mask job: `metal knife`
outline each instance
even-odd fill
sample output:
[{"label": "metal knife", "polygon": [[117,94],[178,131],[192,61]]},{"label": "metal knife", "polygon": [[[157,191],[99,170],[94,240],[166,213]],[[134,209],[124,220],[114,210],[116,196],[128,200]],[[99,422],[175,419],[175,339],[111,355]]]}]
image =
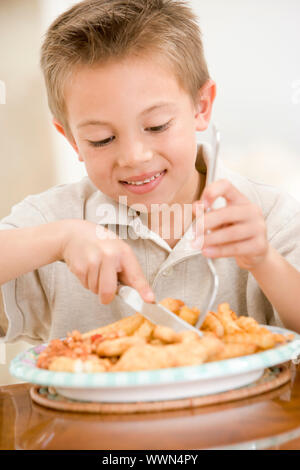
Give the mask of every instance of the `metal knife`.
[{"label": "metal knife", "polygon": [[138,291],[131,287],[119,284],[117,294],[125,303],[153,323],[165,326],[170,328],[177,332],[185,331],[187,330],[196,332],[201,338],[204,334],[198,329],[194,327],[160,304],[154,303],[148,303],[143,300]]}]

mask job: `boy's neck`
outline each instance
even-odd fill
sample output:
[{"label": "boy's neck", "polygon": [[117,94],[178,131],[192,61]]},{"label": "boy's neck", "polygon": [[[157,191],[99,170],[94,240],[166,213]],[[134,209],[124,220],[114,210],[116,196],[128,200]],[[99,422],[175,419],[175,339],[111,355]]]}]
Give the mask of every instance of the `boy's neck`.
[{"label": "boy's neck", "polygon": [[[176,234],[181,233],[183,235],[195,218],[195,215],[191,213],[191,206],[193,202],[200,199],[202,193],[205,186],[206,178],[206,174],[197,171],[195,181],[192,185],[195,189],[186,200],[180,203],[182,216],[181,223],[182,227],[178,227],[178,217],[177,220],[177,225],[175,228],[176,220],[176,216],[173,211],[163,210],[156,214],[148,213],[148,227],[166,241],[172,249],[177,244],[180,239]],[[190,205],[190,210],[184,210],[184,205]],[[170,220],[170,226],[168,225]]]}]

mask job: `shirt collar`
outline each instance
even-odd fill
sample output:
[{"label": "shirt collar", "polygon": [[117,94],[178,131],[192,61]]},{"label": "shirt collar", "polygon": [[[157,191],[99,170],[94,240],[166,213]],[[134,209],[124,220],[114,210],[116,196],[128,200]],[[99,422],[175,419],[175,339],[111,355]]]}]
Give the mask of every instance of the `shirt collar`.
[{"label": "shirt collar", "polygon": [[[121,195],[119,203],[110,197],[97,190],[95,205],[93,204],[94,209],[96,206],[96,214],[88,219],[98,224],[115,226],[120,225],[131,226],[137,235],[141,235],[141,230],[144,236],[151,239],[171,253],[172,248],[157,234],[148,229],[146,222],[147,218],[146,214],[140,213],[126,205],[127,198]],[[195,166],[199,173],[210,175],[211,165],[212,152],[210,144],[206,143],[198,143],[197,148],[197,156]],[[192,229],[191,225],[185,233],[182,238],[175,246],[173,250],[179,251],[183,250],[186,252],[190,252],[189,243]],[[216,176],[219,174],[222,164],[219,160],[216,170]]]}]

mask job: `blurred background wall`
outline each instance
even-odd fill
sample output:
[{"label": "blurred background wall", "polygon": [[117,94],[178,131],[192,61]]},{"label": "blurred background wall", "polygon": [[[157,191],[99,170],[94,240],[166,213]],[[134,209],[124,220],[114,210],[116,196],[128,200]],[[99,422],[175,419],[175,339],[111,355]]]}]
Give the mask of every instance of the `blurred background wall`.
[{"label": "blurred background wall", "polygon": [[[226,0],[193,0],[188,2],[197,14],[202,31],[205,51],[211,77],[217,82],[217,94],[213,116],[221,132],[221,156],[227,165],[253,179],[278,186],[287,191],[300,201],[300,32],[298,22],[300,15],[300,0]],[[47,106],[43,82],[39,67],[39,51],[43,35],[51,21],[61,12],[77,1],[71,0],[0,0],[0,80],[6,84],[6,104],[0,104],[0,145],[1,173],[0,184],[0,218],[8,214],[12,206],[29,194],[41,192],[53,185],[76,181],[86,174],[83,165],[77,161],[76,154],[61,135],[54,130]],[[16,382],[7,372],[10,359],[21,350],[29,346],[25,343],[6,345],[6,364],[0,364],[0,384]],[[209,139],[209,133],[204,133],[199,139]]]},{"label": "blurred background wall", "polygon": [[[0,218],[8,214],[12,205],[23,199],[26,195],[43,191],[56,183],[56,169],[53,154],[54,145],[51,136],[44,90],[39,70],[39,50],[41,39],[41,17],[39,0],[0,0],[0,79],[5,83],[6,93],[6,104],[0,104],[0,175]],[[0,363],[0,384],[16,382],[8,373],[8,366],[12,358],[20,351],[29,346],[25,342],[6,346],[6,364]]]},{"label": "blurred background wall", "polygon": [[198,16],[203,35],[204,48],[211,76],[217,83],[217,94],[213,117],[220,127],[222,142],[222,157],[228,165],[250,178],[278,186],[288,191],[300,201],[300,38],[299,20],[300,16],[300,0],[288,0],[284,2],[277,0],[209,0],[193,0],[191,3]]}]

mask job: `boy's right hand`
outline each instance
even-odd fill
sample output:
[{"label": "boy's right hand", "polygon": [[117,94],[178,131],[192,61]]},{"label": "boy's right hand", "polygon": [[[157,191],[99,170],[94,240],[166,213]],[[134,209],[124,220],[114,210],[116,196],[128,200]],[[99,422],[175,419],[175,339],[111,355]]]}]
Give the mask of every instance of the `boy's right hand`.
[{"label": "boy's right hand", "polygon": [[135,288],[146,302],[152,302],[156,299],[152,290],[144,276],[143,272],[133,251],[127,243],[116,236],[116,234],[100,226],[88,221],[80,220],[68,220],[66,224],[61,249],[61,257],[66,263],[71,272],[77,276],[83,286],[99,296],[100,302],[104,304],[108,304],[113,300],[118,288],[118,281],[124,284]]}]

